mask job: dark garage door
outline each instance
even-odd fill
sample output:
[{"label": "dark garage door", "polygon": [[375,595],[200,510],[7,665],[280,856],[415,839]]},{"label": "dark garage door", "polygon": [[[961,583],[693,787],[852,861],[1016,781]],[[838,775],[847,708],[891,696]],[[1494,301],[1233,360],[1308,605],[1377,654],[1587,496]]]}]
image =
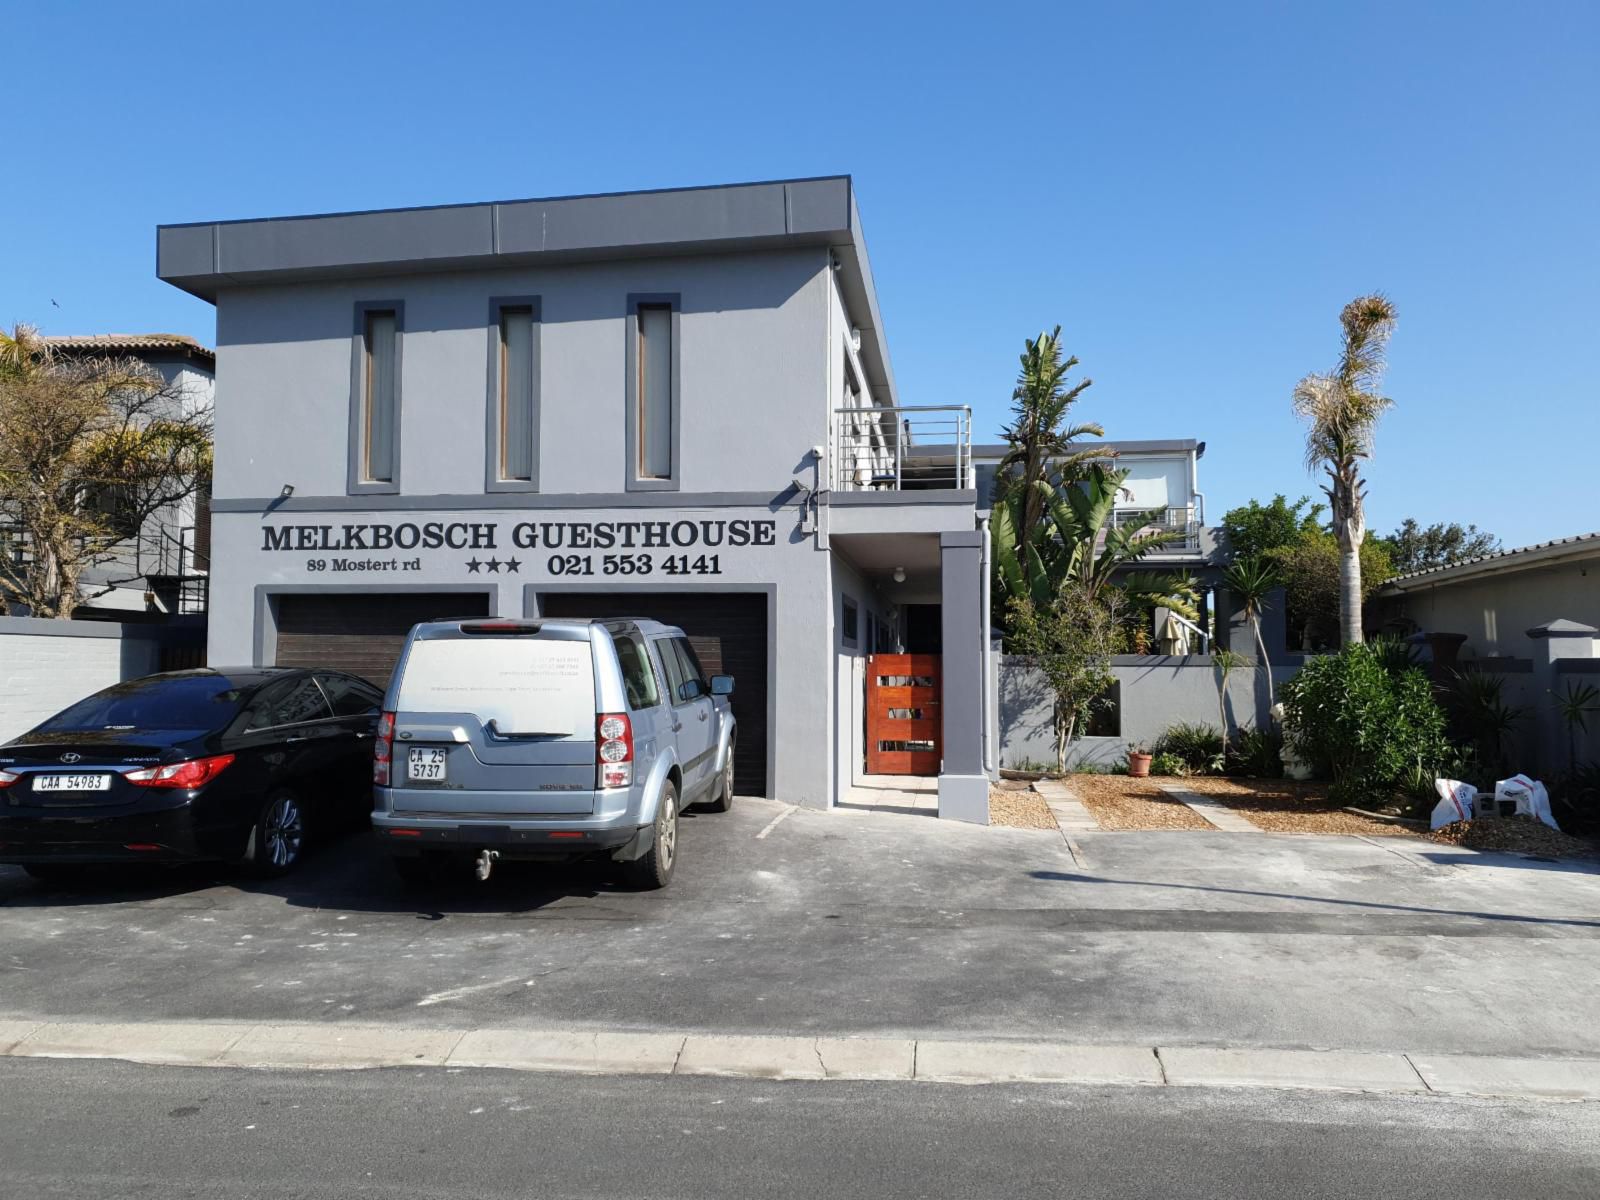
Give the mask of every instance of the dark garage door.
[{"label": "dark garage door", "polygon": [[707,673],[734,675],[737,684],[731,702],[738,729],[735,764],[739,793],[766,795],[768,748],[767,707],[767,597],[763,594],[694,593],[574,593],[554,592],[540,595],[540,614],[553,617],[603,617],[630,616],[654,619],[683,628]]},{"label": "dark garage door", "polygon": [[388,593],[347,595],[284,595],[277,598],[277,665],[330,668],[347,671],[386,688],[408,632],[415,623],[440,617],[488,615],[488,597],[483,594]]}]

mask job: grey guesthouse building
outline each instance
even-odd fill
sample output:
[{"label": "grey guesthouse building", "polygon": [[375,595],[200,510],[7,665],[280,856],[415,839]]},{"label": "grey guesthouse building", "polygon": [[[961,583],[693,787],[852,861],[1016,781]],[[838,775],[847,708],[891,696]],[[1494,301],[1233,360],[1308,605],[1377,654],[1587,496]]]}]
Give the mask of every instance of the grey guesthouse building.
[{"label": "grey guesthouse building", "polygon": [[216,305],[216,463],[212,507],[209,661],[216,663],[313,663],[343,666],[383,682],[412,622],[448,615],[650,615],[684,626],[713,668],[737,676],[739,789],[820,808],[837,802],[870,771],[938,775],[941,814],[984,821],[997,740],[986,614],[987,549],[964,408],[899,404],[851,179],[835,177],[734,186],[164,226],[158,230],[158,276]]}]

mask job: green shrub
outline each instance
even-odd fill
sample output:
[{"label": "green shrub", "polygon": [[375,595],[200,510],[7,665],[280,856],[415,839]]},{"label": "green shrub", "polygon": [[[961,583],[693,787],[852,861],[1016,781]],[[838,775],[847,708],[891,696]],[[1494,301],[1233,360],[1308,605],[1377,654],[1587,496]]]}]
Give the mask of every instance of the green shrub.
[{"label": "green shrub", "polygon": [[1567,772],[1558,779],[1553,790],[1553,812],[1562,830],[1580,836],[1592,837],[1600,834],[1600,762],[1592,762]]},{"label": "green shrub", "polygon": [[1228,773],[1258,778],[1281,778],[1283,769],[1281,755],[1282,737],[1277,731],[1251,728],[1242,731],[1234,738],[1229,748],[1227,767]]},{"label": "green shrub", "polygon": [[1291,730],[1294,749],[1321,776],[1332,780],[1332,795],[1344,803],[1387,801],[1395,791],[1438,769],[1454,755],[1445,735],[1445,717],[1423,672],[1400,659],[1385,647],[1354,643],[1335,654],[1311,658],[1282,690],[1286,726]]},{"label": "green shrub", "polygon": [[1181,757],[1169,752],[1160,752],[1153,755],[1150,768],[1150,774],[1154,776],[1186,776],[1191,773],[1187,764]]},{"label": "green shrub", "polygon": [[1178,723],[1169,727],[1154,743],[1153,753],[1175,757],[1187,767],[1183,774],[1219,774],[1223,764],[1223,743],[1221,734],[1217,728],[1203,723]]}]

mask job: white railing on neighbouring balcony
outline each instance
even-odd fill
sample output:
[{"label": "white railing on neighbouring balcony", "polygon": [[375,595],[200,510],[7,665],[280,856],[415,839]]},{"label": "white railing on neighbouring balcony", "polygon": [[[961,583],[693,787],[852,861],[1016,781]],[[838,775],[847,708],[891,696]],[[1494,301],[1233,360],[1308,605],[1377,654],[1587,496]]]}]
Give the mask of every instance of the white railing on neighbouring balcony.
[{"label": "white railing on neighbouring balcony", "polygon": [[890,407],[864,406],[834,409],[829,486],[836,491],[970,488],[975,486],[971,452],[971,409],[964,406]]},{"label": "white railing on neighbouring balcony", "polygon": [[1193,507],[1141,508],[1128,507],[1114,510],[1113,521],[1120,530],[1136,525],[1138,533],[1164,533],[1176,535],[1169,541],[1149,552],[1154,555],[1199,551],[1200,546],[1199,527]]}]

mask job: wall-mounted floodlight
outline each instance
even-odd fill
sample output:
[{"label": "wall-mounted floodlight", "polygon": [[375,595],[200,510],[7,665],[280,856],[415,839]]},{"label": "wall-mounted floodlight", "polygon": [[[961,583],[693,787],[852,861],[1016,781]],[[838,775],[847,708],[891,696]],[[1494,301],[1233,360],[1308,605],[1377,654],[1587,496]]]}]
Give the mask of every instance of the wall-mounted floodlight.
[{"label": "wall-mounted floodlight", "polygon": [[282,487],[280,494],[280,499],[286,499],[291,497],[295,490],[294,485],[286,483]]}]

